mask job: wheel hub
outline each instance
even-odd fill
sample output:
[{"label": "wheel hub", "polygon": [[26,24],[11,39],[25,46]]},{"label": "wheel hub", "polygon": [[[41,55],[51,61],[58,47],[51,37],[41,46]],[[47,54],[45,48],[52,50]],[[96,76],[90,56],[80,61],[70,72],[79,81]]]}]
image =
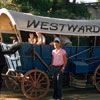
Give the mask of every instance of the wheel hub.
[{"label": "wheel hub", "polygon": [[34,81],[32,85],[35,89],[39,89],[41,86],[41,84],[39,82],[35,81],[35,83]]}]

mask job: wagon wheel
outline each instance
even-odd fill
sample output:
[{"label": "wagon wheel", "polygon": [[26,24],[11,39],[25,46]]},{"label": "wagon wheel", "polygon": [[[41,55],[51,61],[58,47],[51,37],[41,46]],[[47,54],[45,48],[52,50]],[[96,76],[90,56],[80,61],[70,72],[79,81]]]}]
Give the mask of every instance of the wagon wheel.
[{"label": "wagon wheel", "polygon": [[44,72],[37,69],[33,70],[32,70],[28,72],[24,75],[24,77],[22,81],[21,87],[22,87],[23,94],[28,98],[32,100],[36,100],[40,99],[46,95],[48,91],[50,84],[49,79],[47,75],[47,74],[44,73]]},{"label": "wagon wheel", "polygon": [[96,69],[94,75],[93,82],[97,90],[100,92],[100,64]]},{"label": "wagon wheel", "polygon": [[[14,77],[14,79],[9,77],[9,76],[8,77],[5,81],[5,84],[8,89],[16,92],[20,91],[20,81],[17,77],[16,80]],[[9,71],[5,74],[8,75],[14,76],[18,76],[18,73],[17,72]]]}]

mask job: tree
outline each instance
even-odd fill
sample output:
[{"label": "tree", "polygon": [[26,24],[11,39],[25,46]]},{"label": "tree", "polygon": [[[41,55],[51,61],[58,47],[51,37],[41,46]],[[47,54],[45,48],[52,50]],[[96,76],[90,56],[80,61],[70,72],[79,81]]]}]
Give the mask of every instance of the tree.
[{"label": "tree", "polygon": [[76,3],[76,0],[73,0],[73,3]]},{"label": "tree", "polygon": [[57,4],[58,0],[53,0],[52,10],[55,12],[57,7]]},{"label": "tree", "polygon": [[68,18],[72,19],[84,17],[85,18],[89,18],[90,15],[85,5],[83,4],[79,4],[75,3],[76,1],[77,0],[73,0],[74,3],[70,3],[69,0],[0,0],[0,8],[5,8],[18,11],[30,13],[37,15],[43,16],[47,16],[59,18]]},{"label": "tree", "polygon": [[16,5],[12,3],[12,0],[0,0],[0,8],[5,8],[14,10],[18,10],[18,9]]}]

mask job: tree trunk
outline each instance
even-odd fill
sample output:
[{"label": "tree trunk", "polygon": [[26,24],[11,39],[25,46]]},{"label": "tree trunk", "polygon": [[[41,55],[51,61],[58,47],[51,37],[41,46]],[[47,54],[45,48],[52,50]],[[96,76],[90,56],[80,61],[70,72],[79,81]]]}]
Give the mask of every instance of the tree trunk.
[{"label": "tree trunk", "polygon": [[76,0],[73,0],[73,3],[76,3]]},{"label": "tree trunk", "polygon": [[58,0],[53,0],[52,10],[55,12],[57,7],[57,4]]},{"label": "tree trunk", "polygon": [[62,0],[63,4],[68,4],[69,2],[69,0]]}]

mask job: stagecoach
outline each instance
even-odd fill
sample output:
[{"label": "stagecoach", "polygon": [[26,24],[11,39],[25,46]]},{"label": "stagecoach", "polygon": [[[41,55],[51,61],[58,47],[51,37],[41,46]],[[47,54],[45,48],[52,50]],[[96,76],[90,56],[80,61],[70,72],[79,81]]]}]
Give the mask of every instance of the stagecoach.
[{"label": "stagecoach", "polygon": [[[37,16],[27,13],[18,12],[10,10],[3,8],[4,9],[0,9],[0,35],[3,41],[3,34],[15,34],[18,40],[21,44],[19,50],[18,50],[13,54],[9,55],[5,55],[6,61],[8,68],[8,70],[6,74],[2,74],[5,80],[5,83],[8,89],[15,91],[22,90],[23,94],[28,98],[34,100],[40,99],[44,97],[47,93],[50,86],[50,84],[52,80],[50,77],[51,76],[51,72],[49,70],[49,66],[51,62],[51,51],[53,50],[53,46],[47,45],[49,44],[43,45],[34,45],[23,42],[22,36],[23,34],[27,34],[27,32],[39,32],[47,34],[52,34],[76,36],[78,37],[78,45],[76,46],[62,46],[62,48],[66,50],[67,54],[68,61],[64,72],[64,79],[67,80],[64,84],[70,87],[70,86],[80,88],[86,88],[91,82],[91,85],[96,87],[96,88],[100,93],[100,46],[96,46],[96,37],[100,37],[100,20],[79,20],[61,19],[45,17]],[[80,46],[79,43],[79,37],[88,37],[94,36],[95,38],[94,45],[92,46]],[[13,45],[9,44],[1,43],[2,49],[5,50],[9,49]]]}]

